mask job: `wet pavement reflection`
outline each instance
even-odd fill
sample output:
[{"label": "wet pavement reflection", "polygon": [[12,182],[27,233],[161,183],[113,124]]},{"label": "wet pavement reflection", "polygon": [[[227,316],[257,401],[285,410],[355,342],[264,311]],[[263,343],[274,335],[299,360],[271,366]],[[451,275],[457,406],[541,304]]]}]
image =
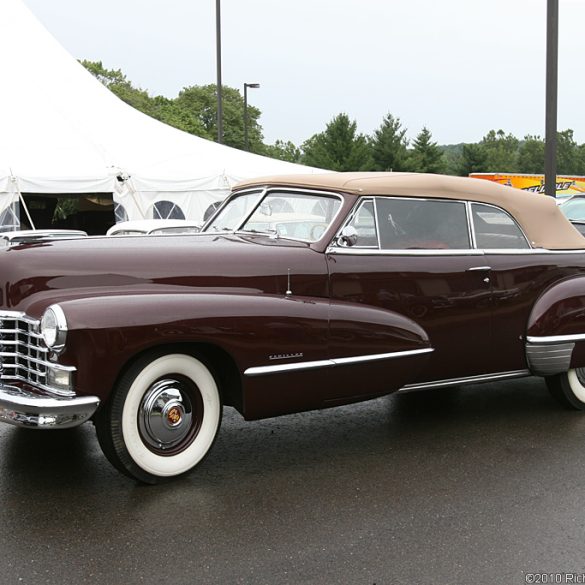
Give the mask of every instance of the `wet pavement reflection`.
[{"label": "wet pavement reflection", "polygon": [[139,486],[113,469],[101,454],[91,424],[73,430],[46,432],[0,426],[0,523],[0,582],[37,584],[102,583],[208,584],[255,583],[484,584],[488,585],[525,583],[524,573],[584,571],[583,539],[585,512],[582,504],[585,481],[585,414],[563,410],[549,396],[541,379],[522,380],[404,394],[356,405],[248,423],[227,408],[219,438],[208,459],[187,478],[156,487]]}]

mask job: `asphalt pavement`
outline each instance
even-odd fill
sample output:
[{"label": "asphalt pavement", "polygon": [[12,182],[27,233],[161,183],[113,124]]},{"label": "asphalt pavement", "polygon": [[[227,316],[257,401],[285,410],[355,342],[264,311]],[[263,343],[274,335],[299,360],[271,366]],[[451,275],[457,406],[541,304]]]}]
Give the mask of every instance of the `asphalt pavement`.
[{"label": "asphalt pavement", "polygon": [[101,454],[91,423],[68,431],[31,431],[0,425],[0,585],[136,584],[203,585],[216,584],[513,585],[527,583],[584,583],[585,566],[585,413],[570,412],[555,404],[540,379],[521,380],[396,395],[356,405],[247,423],[234,410],[226,409],[220,437],[207,460],[188,477],[166,485],[145,488],[117,473]]}]

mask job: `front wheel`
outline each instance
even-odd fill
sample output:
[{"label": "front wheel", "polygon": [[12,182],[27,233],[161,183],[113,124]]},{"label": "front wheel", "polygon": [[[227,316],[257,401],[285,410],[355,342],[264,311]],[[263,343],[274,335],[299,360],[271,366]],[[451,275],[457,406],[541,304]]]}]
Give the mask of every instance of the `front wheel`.
[{"label": "front wheel", "polygon": [[567,372],[546,378],[548,388],[552,396],[565,407],[577,410],[585,410],[585,368],[572,369]]},{"label": "front wheel", "polygon": [[95,422],[98,440],[105,455],[114,466],[127,475],[142,482],[154,484],[186,473],[200,463],[212,446],[220,426],[222,411],[221,399],[215,378],[205,364],[192,356],[181,354],[151,354],[141,358],[122,376],[107,405],[96,414]]}]

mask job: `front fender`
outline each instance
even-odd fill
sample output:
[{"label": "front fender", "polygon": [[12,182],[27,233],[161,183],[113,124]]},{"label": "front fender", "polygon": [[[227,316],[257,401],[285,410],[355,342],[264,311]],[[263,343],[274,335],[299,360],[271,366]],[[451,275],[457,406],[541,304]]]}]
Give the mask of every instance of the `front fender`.
[{"label": "front fender", "polygon": [[[81,394],[96,395],[105,400],[120,374],[131,360],[147,350],[164,346],[175,347],[180,344],[211,344],[230,354],[242,379],[244,416],[253,418],[319,407],[338,400],[345,402],[394,390],[406,383],[413,382],[414,372],[419,372],[430,348],[427,334],[411,320],[392,312],[346,303],[332,303],[326,298],[230,293],[174,293],[162,294],[117,295],[65,300],[59,303],[66,315],[69,330],[65,352],[59,361],[77,368],[76,390]],[[303,368],[304,361],[312,366],[324,363],[324,369]],[[366,372],[372,374],[367,384],[360,383]],[[288,364],[293,366],[294,372],[287,371]],[[266,371],[268,375],[249,375]]]},{"label": "front fender", "polygon": [[59,303],[65,313],[69,329],[65,353],[61,357],[62,362],[76,367],[78,371],[77,388],[79,393],[97,395],[105,399],[122,369],[135,356],[151,348],[189,343],[211,343],[229,353],[234,359],[240,373],[272,354],[287,354],[299,347],[312,359],[325,359],[327,350],[328,303],[326,299],[295,299],[272,295],[184,293],[180,294],[119,295],[67,300]]}]

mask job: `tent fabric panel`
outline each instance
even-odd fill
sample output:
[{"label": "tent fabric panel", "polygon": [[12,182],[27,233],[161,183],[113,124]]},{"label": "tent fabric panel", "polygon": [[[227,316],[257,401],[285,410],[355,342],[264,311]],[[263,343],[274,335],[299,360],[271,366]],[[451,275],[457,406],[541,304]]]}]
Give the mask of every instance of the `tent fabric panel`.
[{"label": "tent fabric panel", "polygon": [[71,194],[106,193],[113,193],[116,189],[116,181],[115,177],[96,177],[92,178],[70,177],[18,177],[18,187],[21,193],[56,194],[64,193]]},{"label": "tent fabric panel", "polygon": [[143,176],[132,177],[130,181],[131,187],[139,192],[164,192],[209,191],[220,190],[228,192],[234,182],[223,174],[198,178],[151,178]]},{"label": "tent fabric panel", "polygon": [[[169,218],[174,219],[183,218],[203,222],[205,213],[210,205],[223,201],[229,191],[224,190],[215,190],[203,191],[197,190],[180,192],[172,191],[166,192],[162,191],[156,192],[136,192],[134,198],[131,193],[113,195],[115,202],[123,206],[129,220],[142,219],[155,219],[162,218],[155,212],[155,206],[162,210],[167,210],[171,207],[176,206],[178,215],[170,217],[161,217],[165,219]],[[168,202],[173,205],[165,205],[164,202]],[[137,200],[140,204],[140,208],[136,205]]]}]

